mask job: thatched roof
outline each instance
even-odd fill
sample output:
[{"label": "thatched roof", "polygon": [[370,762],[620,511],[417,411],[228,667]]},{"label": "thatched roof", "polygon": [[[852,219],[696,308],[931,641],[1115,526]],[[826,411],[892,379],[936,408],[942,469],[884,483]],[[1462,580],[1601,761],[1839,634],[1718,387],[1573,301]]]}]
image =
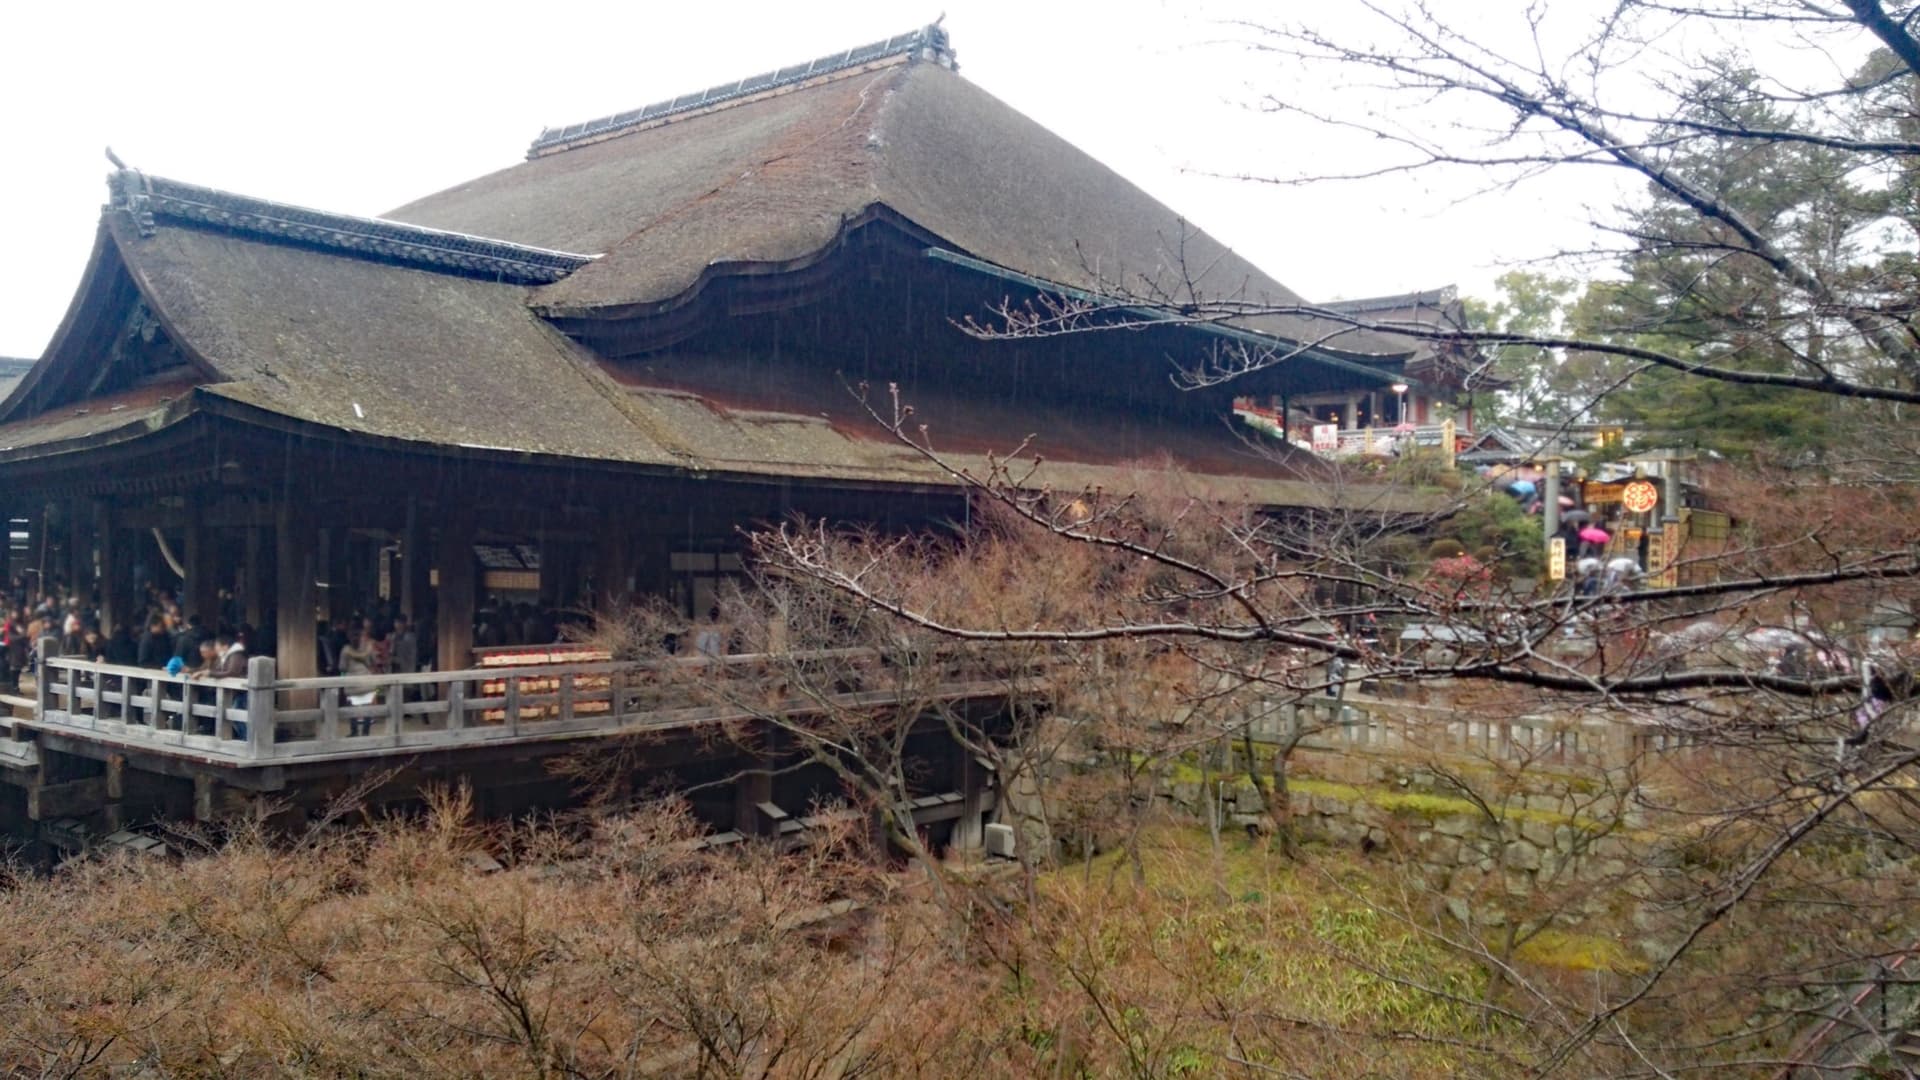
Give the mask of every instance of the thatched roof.
[{"label": "thatched roof", "polygon": [[[542,136],[528,162],[396,210],[395,220],[355,218],[254,199],[123,170],[115,175],[89,272],[52,346],[0,405],[0,457],[47,456],[162,431],[199,412],[446,452],[699,475],[945,487],[953,480],[862,417],[837,387],[742,387],[718,357],[705,384],[695,363],[656,378],[642,364],[609,362],[559,331],[548,318],[625,319],[675,305],[715,273],[812,265],[856,222],[880,222],[962,264],[1105,295],[1152,292],[1160,298],[1296,305],[1299,297],[1100,164],[956,75],[943,36],[926,31]],[[1126,462],[1167,456],[1192,470],[1195,493],[1275,505],[1425,509],[1403,493],[1332,490],[1293,478],[1225,436],[1133,416],[1014,415],[1005,401],[957,394],[942,405],[944,449],[969,468],[1030,430],[1047,462],[1035,483],[1126,489],[1135,473]],[[1291,341],[1320,340],[1363,357],[1405,357],[1408,343],[1279,315],[1248,323]],[[126,344],[151,334],[159,344],[145,354]]]},{"label": "thatched roof", "polygon": [[[1301,297],[1104,165],[955,73],[949,51],[934,52],[904,34],[898,51],[859,63],[754,93],[689,95],[684,107],[636,109],[624,123],[595,122],[544,134],[529,161],[399,207],[388,218],[571,251],[605,254],[534,296],[543,311],[572,318],[640,314],[685,300],[712,274],[801,266],[829,249],[849,225],[885,208],[938,240],[939,245],[1036,279],[1107,296],[1152,297],[1171,306],[1197,301],[1266,307],[1302,305]],[[1329,323],[1272,315],[1249,319],[1245,325],[1296,342],[1321,341],[1334,352],[1406,354],[1410,343]]]},{"label": "thatched roof", "polygon": [[[120,295],[109,285],[123,278],[192,363],[155,382],[104,397],[12,397],[0,418],[0,460],[53,455],[147,435],[203,411],[250,420],[271,416],[317,431],[514,460],[575,461],[654,472],[938,487],[952,482],[837,398],[835,415],[823,415],[819,399],[748,399],[710,387],[615,381],[600,361],[529,310],[526,286],[477,279],[452,268],[399,264],[374,252],[325,246],[227,222],[218,228],[162,213],[143,219],[120,206],[105,213],[100,248],[76,308]],[[1173,452],[1203,470],[1187,481],[1196,493],[1274,505],[1353,505],[1382,493],[1334,492],[1279,476],[1250,456],[1236,467],[1189,434]],[[1122,490],[1132,472],[1096,437],[1042,440],[1036,448],[1051,459],[1037,482]],[[66,384],[59,371],[99,363],[95,344],[62,336],[35,373],[50,388]],[[979,469],[984,448],[978,440],[955,446],[957,463]],[[125,313],[98,308],[78,324],[120,325]],[[1419,509],[1388,493],[1389,508]],[[978,430],[993,431],[993,417],[981,416]]]},{"label": "thatched roof", "polygon": [[631,426],[609,382],[592,356],[527,312],[524,288],[193,228],[161,228],[141,237],[123,224],[115,229],[121,252],[144,285],[149,302],[176,338],[218,373],[207,392],[296,418],[350,432],[458,447],[474,447],[638,463],[671,464],[677,459]]}]

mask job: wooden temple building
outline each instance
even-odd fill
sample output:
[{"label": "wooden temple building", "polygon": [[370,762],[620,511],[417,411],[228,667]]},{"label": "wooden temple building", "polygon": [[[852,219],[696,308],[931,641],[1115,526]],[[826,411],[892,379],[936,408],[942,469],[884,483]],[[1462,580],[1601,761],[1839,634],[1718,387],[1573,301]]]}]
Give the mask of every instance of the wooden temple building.
[{"label": "wooden temple building", "polygon": [[[286,792],[388,759],[459,772],[475,760],[539,773],[538,755],[640,724],[662,705],[626,695],[617,664],[570,668],[539,722],[519,722],[503,692],[483,703],[474,651],[476,612],[495,593],[575,609],[652,593],[699,614],[740,559],[738,527],[796,513],[905,530],[965,517],[966,495],[864,416],[848,386],[897,384],[941,449],[969,462],[1031,436],[1055,487],[1122,486],[1132,462],[1172,460],[1209,494],[1276,507],[1318,507],[1344,495],[1250,446],[1233,420],[1234,395],[1376,402],[1389,385],[1412,384],[1419,400],[1447,399],[1458,385],[1414,340],[1293,314],[1255,314],[1216,326],[1171,317],[1192,304],[1297,307],[1302,299],[1134,185],[960,76],[945,32],[935,27],[539,135],[522,162],[368,219],[296,207],[125,170],[112,173],[88,269],[51,343],[0,403],[0,506],[13,523],[12,564],[95,593],[110,630],[157,580],[210,621],[229,603],[257,630],[253,675],[203,706],[171,703],[165,675],[51,659],[0,760],[29,817],[163,811],[191,792],[199,815],[217,814],[222,791]],[[315,627],[384,597],[431,628],[433,672],[355,713],[347,680],[320,678]],[[1144,297],[1125,331],[985,340],[960,325],[1041,297]],[[1182,391],[1168,361],[1250,346],[1291,355],[1229,386]],[[211,732],[151,720],[186,707],[213,721]],[[773,827],[747,809],[736,820],[748,832]]]}]

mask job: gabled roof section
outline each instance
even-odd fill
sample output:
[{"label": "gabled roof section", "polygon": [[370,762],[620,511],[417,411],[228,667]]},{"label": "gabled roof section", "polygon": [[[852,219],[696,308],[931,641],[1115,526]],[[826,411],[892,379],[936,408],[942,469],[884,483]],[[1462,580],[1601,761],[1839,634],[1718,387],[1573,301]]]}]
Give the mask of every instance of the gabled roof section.
[{"label": "gabled roof section", "polygon": [[558,128],[544,129],[532,144],[526,156],[531,159],[597,141],[687,115],[837,77],[874,70],[913,58],[932,61],[950,69],[957,69],[948,36],[937,22],[926,27],[801,63],[653,103],[636,109]]},{"label": "gabled roof section", "polygon": [[205,226],[249,236],[424,269],[481,277],[512,284],[551,284],[591,261],[593,257],[384,220],[331,213],[241,195],[122,169],[109,178],[114,207],[130,215],[143,235],[151,235],[160,221]]},{"label": "gabled roof section", "polygon": [[659,465],[677,464],[679,459],[634,425],[619,396],[590,355],[527,310],[525,287],[366,258],[358,252],[325,250],[221,229],[160,225],[144,233],[123,216],[109,212],[109,228],[145,299],[170,336],[215,374],[198,392],[211,405],[224,400],[345,432],[435,446]]},{"label": "gabled roof section", "polygon": [[803,76],[823,62],[796,65],[779,87],[748,92],[752,78],[625,114],[543,135],[532,159],[390,211],[389,218],[554,248],[603,252],[594,262],[534,294],[541,312],[564,319],[644,319],[687,303],[718,275],[785,273],[815,264],[861,222],[900,221],[937,246],[1030,277],[1101,295],[1135,297],[1171,309],[1214,304],[1248,312],[1245,329],[1338,352],[1387,357],[1412,353],[1408,340],[1276,310],[1308,307],[1301,297],[1120,175],[954,72],[944,37],[920,31],[830,58],[825,75]]}]

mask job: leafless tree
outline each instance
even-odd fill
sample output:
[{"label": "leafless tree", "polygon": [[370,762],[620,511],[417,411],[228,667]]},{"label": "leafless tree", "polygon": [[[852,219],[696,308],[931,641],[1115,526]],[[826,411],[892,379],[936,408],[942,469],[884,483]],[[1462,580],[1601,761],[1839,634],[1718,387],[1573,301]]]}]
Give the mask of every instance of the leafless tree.
[{"label": "leafless tree", "polygon": [[[1365,30],[1299,24],[1244,27],[1253,47],[1351,92],[1355,111],[1307,118],[1373,139],[1401,156],[1364,169],[1256,179],[1351,184],[1410,170],[1463,170],[1497,190],[1568,170],[1610,169],[1646,193],[1585,256],[1655,284],[1645,296],[1617,294],[1567,333],[1529,334],[1374,320],[1308,304],[1277,306],[1204,291],[1199,273],[1152,285],[1130,280],[985,311],[965,325],[981,339],[1103,333],[1171,322],[1238,328],[1256,317],[1289,316],[1310,329],[1296,341],[1198,347],[1175,378],[1186,387],[1227,383],[1375,331],[1464,353],[1511,344],[1598,358],[1610,371],[1602,396],[1653,386],[1716,385],[1830,403],[1841,421],[1817,458],[1702,467],[1702,477],[1741,506],[1742,530],[1721,550],[1683,552],[1677,587],[1626,586],[1597,597],[1505,587],[1499,551],[1474,581],[1409,570],[1424,542],[1487,492],[1472,485],[1424,489],[1429,503],[1390,514],[1337,471],[1320,476],[1342,494],[1317,513],[1257,514],[1177,492],[1049,491],[1016,446],[981,469],[941,452],[938,417],[919,417],[896,395],[865,396],[874,421],[989,504],[1051,542],[1124,565],[1086,605],[1042,619],[1004,619],[892,587],[872,546],[849,550],[824,526],[787,526],[755,537],[763,565],[956,643],[1145,646],[1188,666],[1176,683],[1188,697],[1295,703],[1325,692],[1334,660],[1385,684],[1426,688],[1461,709],[1627,718],[1656,743],[1687,747],[1689,766],[1630,778],[1635,801],[1694,836],[1678,866],[1651,867],[1641,896],[1664,912],[1659,950],[1638,973],[1574,994],[1522,975],[1523,994],[1556,1018],[1527,1068],[1660,1075],[1705,1059],[1761,1069],[1813,1051],[1799,1039],[1832,1000],[1920,937],[1906,906],[1919,842],[1907,793],[1920,760],[1907,685],[1911,657],[1818,628],[1860,624],[1875,605],[1916,601],[1916,443],[1904,411],[1920,401],[1920,335],[1915,334],[1913,161],[1920,155],[1920,46],[1910,31],[1917,9],[1861,0],[1832,3],[1668,4],[1626,0],[1597,12],[1520,8],[1504,30],[1488,27],[1495,14],[1369,3]],[[1455,645],[1444,652],[1381,643],[1363,629],[1373,622],[1442,625]],[[1789,174],[1808,186],[1769,209],[1754,197]],[[1514,928],[1504,951],[1482,935],[1469,947],[1510,965]],[[1797,656],[1767,658],[1768,640],[1798,641]],[[1794,154],[1776,173],[1729,170]],[[1687,310],[1642,301],[1678,296]]]}]

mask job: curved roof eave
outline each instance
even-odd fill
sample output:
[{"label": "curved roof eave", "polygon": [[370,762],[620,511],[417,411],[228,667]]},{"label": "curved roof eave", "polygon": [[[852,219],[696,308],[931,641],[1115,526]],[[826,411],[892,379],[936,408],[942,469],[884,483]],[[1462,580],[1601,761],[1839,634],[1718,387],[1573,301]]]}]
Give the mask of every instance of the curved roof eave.
[{"label": "curved roof eave", "polygon": [[[1387,371],[1367,365],[1367,360],[1401,359],[1412,353],[1376,354],[1346,352],[1311,343],[1300,342],[1223,322],[1187,319],[1176,313],[1119,298],[1102,296],[1066,285],[1037,278],[957,251],[935,247],[926,250],[925,256],[1072,300],[1096,304],[1105,309],[1231,339],[1265,349],[1284,349],[1317,363],[1383,382],[1397,381],[1406,378],[1402,373]],[[1349,327],[1337,332],[1347,332],[1358,328]]]},{"label": "curved roof eave", "polygon": [[96,230],[95,240],[80,282],[59,325],[46,348],[0,404],[0,425],[19,418],[24,402],[37,393],[64,357],[72,354],[78,347],[77,339],[87,330],[101,321],[106,313],[126,298],[124,286],[133,284],[125,276],[125,267],[103,216]]},{"label": "curved roof eave", "polygon": [[870,224],[885,224],[900,231],[916,244],[925,244],[942,239],[886,205],[875,201],[856,213],[843,218],[838,229],[824,244],[802,255],[784,260],[725,260],[708,263],[694,279],[674,294],[657,300],[607,305],[572,305],[541,302],[537,289],[530,305],[539,316],[558,321],[617,321],[652,317],[673,312],[699,300],[708,287],[721,279],[792,273],[810,269],[838,252],[853,233]]},{"label": "curved roof eave", "polygon": [[[853,231],[873,223],[896,228],[913,243],[924,245],[923,255],[948,264],[1071,299],[1083,300],[1213,335],[1226,337],[1262,348],[1296,350],[1305,359],[1383,383],[1402,381],[1406,375],[1368,365],[1385,360],[1404,360],[1414,352],[1362,353],[1289,340],[1272,334],[1219,322],[1186,320],[1143,304],[1133,304],[1029,275],[973,256],[883,202],[875,202],[845,219],[830,240],[803,256],[785,260],[740,260],[709,263],[695,279],[678,292],[660,300],[630,304],[583,306],[541,303],[536,297],[531,306],[541,316],[559,323],[603,323],[656,317],[679,310],[699,301],[709,287],[721,279],[800,272],[816,266],[841,249]],[[1357,331],[1359,327],[1339,327],[1334,334]],[[1430,390],[1417,380],[1406,380]]]}]

